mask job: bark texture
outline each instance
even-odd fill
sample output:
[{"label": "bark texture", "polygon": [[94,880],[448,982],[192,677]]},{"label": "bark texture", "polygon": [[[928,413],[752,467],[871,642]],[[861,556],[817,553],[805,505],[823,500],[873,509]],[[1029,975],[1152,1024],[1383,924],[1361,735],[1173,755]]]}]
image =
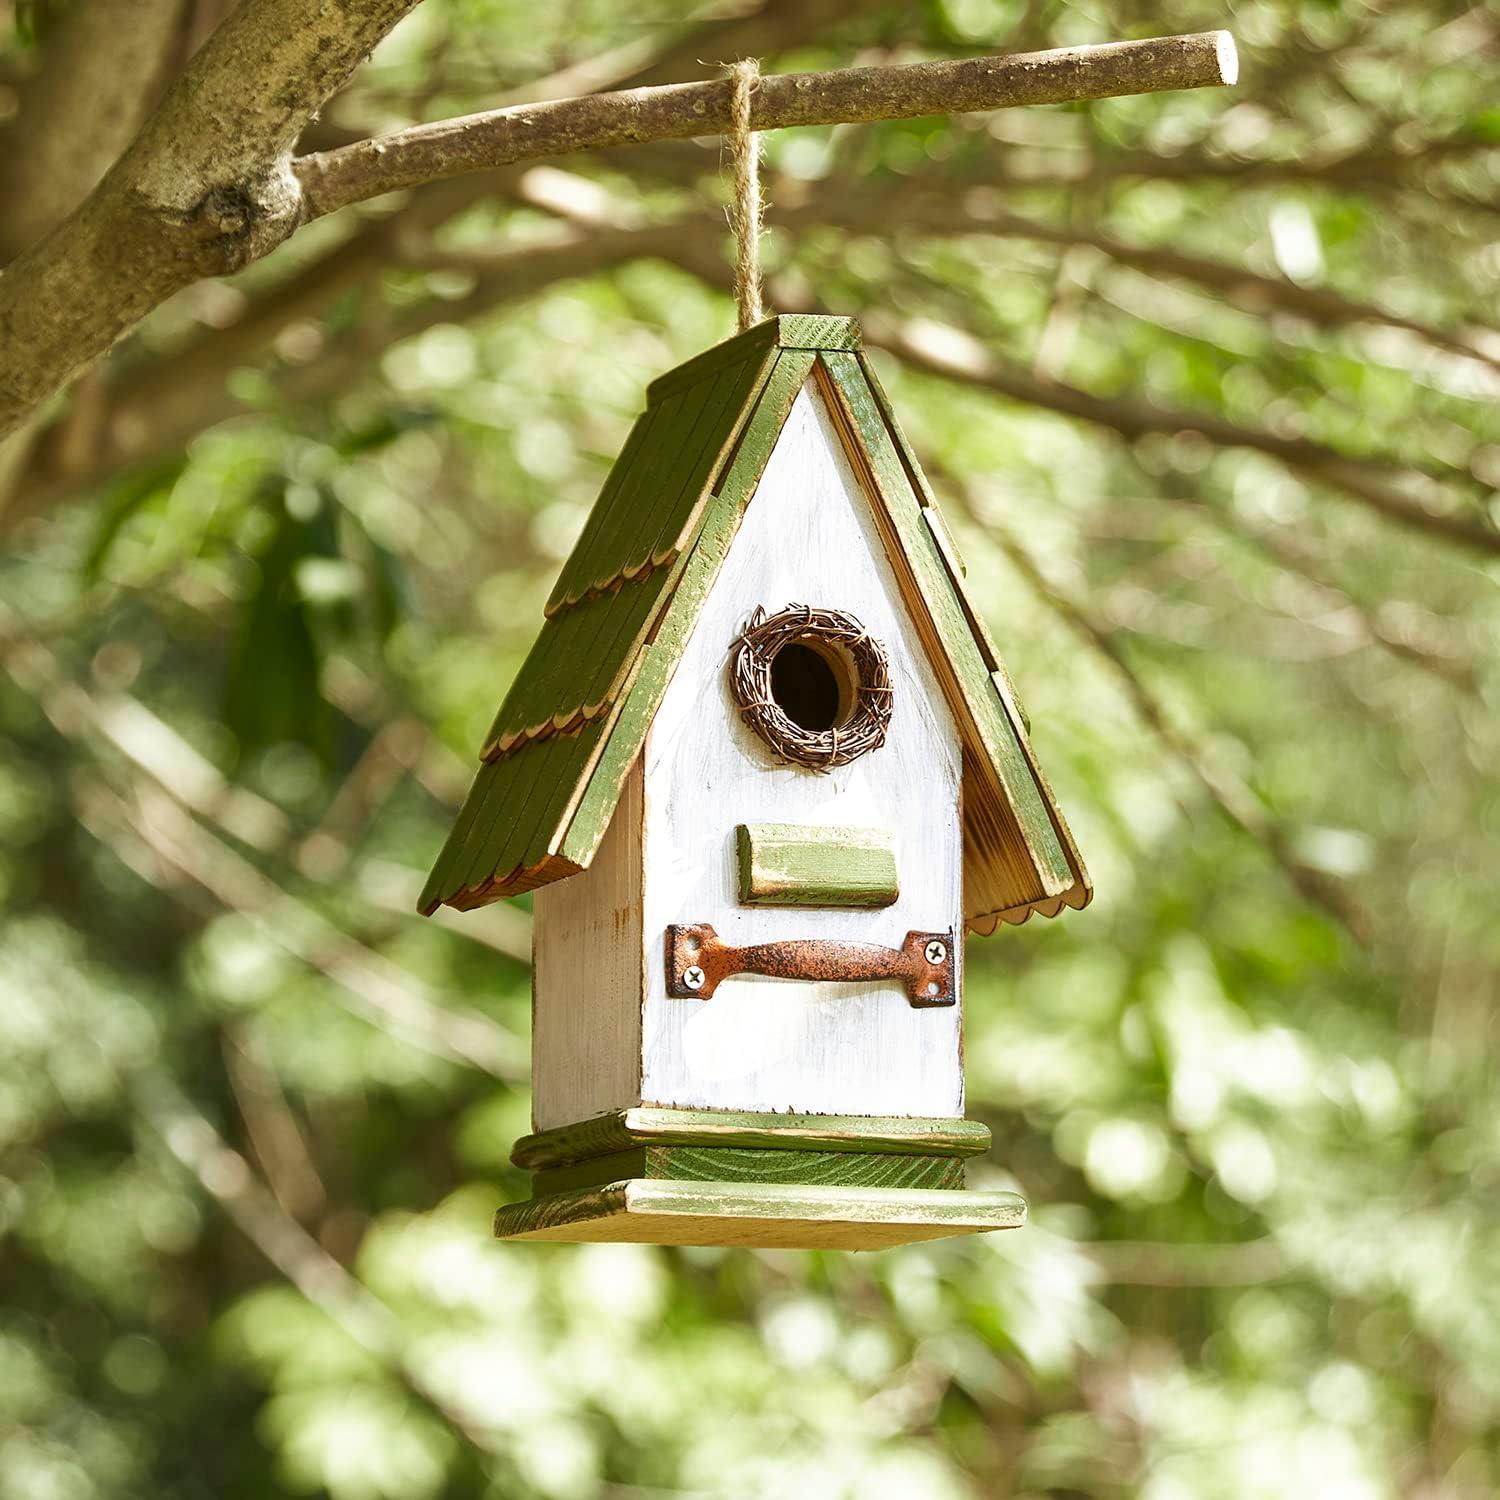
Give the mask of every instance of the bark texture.
[{"label": "bark texture", "polygon": [[0,436],[9,432],[167,296],[201,277],[230,273],[279,245],[305,218],[299,183],[291,169],[291,149],[308,119],[417,0],[245,0],[215,32],[124,154],[82,206],[18,258],[0,279],[0,341],[6,360],[0,375]]},{"label": "bark texture", "polygon": [[82,201],[126,148],[162,92],[186,39],[193,0],[88,0],[67,10],[36,74],[22,87],[16,120],[0,141],[0,259],[10,260],[40,239]]},{"label": "bark texture", "polygon": [[[1222,31],[1007,56],[762,77],[752,100],[751,125],[755,130],[907,118],[1229,84],[1237,77],[1236,52],[1229,34]],[[689,138],[726,132],[732,125],[732,83],[720,79],[586,96],[487,112],[435,123],[299,159],[295,167],[314,217],[389,191],[518,161],[654,140]]]},{"label": "bark texture", "polygon": [[[360,222],[350,240],[316,260],[278,288],[250,302],[244,316],[229,326],[205,331],[189,348],[114,375],[103,389],[89,444],[75,442],[73,412],[64,412],[47,425],[34,448],[19,455],[25,477],[0,503],[0,531],[133,463],[152,461],[208,424],[241,409],[224,388],[226,371],[261,356],[281,331],[298,320],[318,318],[339,295],[368,287],[399,254],[401,243],[428,244],[440,226],[487,196],[508,196],[524,168],[431,183],[414,192],[397,217]],[[732,20],[701,22],[643,58],[636,50],[584,68],[570,68],[526,87],[527,98],[551,98],[582,88],[640,88],[701,69],[701,58],[779,54],[834,24],[862,0],[768,0],[759,9]],[[228,0],[199,0],[192,27],[204,29],[186,48],[190,55],[212,29],[204,15]],[[321,120],[313,122],[299,140],[337,133]],[[633,162],[651,170],[652,147],[631,148]],[[6,441],[0,439],[0,496],[6,496]],[[373,337],[363,346],[367,355],[384,346],[384,338]],[[617,241],[602,248],[620,259],[627,253]],[[655,148],[676,155],[682,148],[673,144]],[[296,371],[300,380],[320,367]],[[557,274],[573,274],[563,262]]]}]

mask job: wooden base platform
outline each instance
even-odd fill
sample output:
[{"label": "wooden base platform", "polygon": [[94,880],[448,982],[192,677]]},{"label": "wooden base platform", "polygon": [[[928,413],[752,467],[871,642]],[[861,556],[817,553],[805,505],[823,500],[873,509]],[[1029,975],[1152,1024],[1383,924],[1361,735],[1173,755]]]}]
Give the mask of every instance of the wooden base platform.
[{"label": "wooden base platform", "polygon": [[829,1186],[782,1183],[727,1183],[657,1178],[632,1178],[507,1205],[495,1215],[497,1237],[554,1242],[620,1242],[802,1249],[880,1249],[917,1241],[1022,1226],[1026,1215],[1025,1201],[1014,1192]]}]

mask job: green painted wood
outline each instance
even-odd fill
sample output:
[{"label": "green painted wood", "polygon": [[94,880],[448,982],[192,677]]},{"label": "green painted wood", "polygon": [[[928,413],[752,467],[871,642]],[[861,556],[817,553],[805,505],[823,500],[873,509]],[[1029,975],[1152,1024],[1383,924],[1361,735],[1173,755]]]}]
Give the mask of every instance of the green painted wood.
[{"label": "green painted wood", "polygon": [[565,1242],[626,1242],[808,1249],[873,1249],[950,1235],[1021,1227],[1027,1214],[1024,1200],[1014,1193],[765,1183],[735,1184],[674,1180],[630,1179],[597,1188],[587,1188],[501,1207],[495,1218],[495,1235]]},{"label": "green painted wood", "polygon": [[739,515],[752,496],[797,396],[816,365],[816,356],[808,352],[793,351],[780,354],[751,423],[747,424],[743,437],[732,454],[717,487],[717,494],[723,504],[734,509],[733,525],[737,526]]},{"label": "green painted wood", "polygon": [[779,320],[771,318],[714,346],[653,380],[647,387],[647,402],[656,402],[679,387],[700,381],[724,365],[761,357],[776,350],[779,340]]},{"label": "green painted wood", "polygon": [[717,373],[713,377],[676,390],[654,407],[655,417],[650,443],[637,462],[631,484],[622,489],[594,552],[575,584],[575,590],[598,589],[623,575],[648,565],[658,516],[674,505],[691,463],[706,438],[703,429],[722,396],[721,383],[741,368],[737,364]]},{"label": "green painted wood", "polygon": [[779,343],[783,349],[856,351],[861,345],[861,335],[858,323],[853,318],[802,314],[783,315],[779,316]]},{"label": "green painted wood", "polygon": [[651,572],[610,592],[568,606],[546,620],[536,642],[523,664],[486,738],[482,759],[509,752],[499,747],[500,738],[545,726],[558,717],[571,718],[578,710],[608,700],[610,687],[632,655],[649,616],[661,600],[666,576]]},{"label": "green painted wood", "polygon": [[540,741],[500,760],[482,766],[468,797],[476,806],[476,817],[472,820],[464,844],[455,853],[445,872],[444,900],[479,882],[470,874],[483,868],[487,854],[491,860],[487,873],[493,873],[493,859],[518,819],[523,818],[533,789],[548,770],[548,741]]},{"label": "green painted wood", "polygon": [[465,870],[462,888],[475,888],[496,876],[503,877],[536,864],[547,852],[547,840],[603,736],[603,722],[597,720],[573,734],[557,735],[528,746],[516,756],[508,756],[495,763],[498,771],[515,762],[535,761],[535,769],[518,767],[514,784],[498,781],[486,794],[497,810],[487,836]]},{"label": "green painted wood", "polygon": [[1031,861],[1036,899],[1058,895],[1073,885],[1073,875],[1032,770],[991,680],[990,672],[930,530],[922,520],[920,507],[907,470],[896,448],[858,356],[830,351],[819,356],[867,454],[874,477],[921,596],[928,609],[970,717],[973,733],[998,779]]},{"label": "green painted wood", "polygon": [[654,1146],[646,1148],[644,1176],[648,1178],[737,1183],[769,1182],[961,1191],[965,1183],[962,1159],[951,1156],[750,1148],[683,1146]]},{"label": "green painted wood", "polygon": [[546,603],[544,613],[549,616],[564,606],[565,601],[579,593],[578,582],[590,572],[593,561],[600,553],[600,539],[610,528],[618,496],[623,488],[638,481],[642,453],[649,450],[652,432],[661,414],[658,408],[649,406],[637,419],[620,454],[617,458]]},{"label": "green painted wood", "polygon": [[991,1132],[982,1122],[952,1118],[855,1116],[794,1113],[703,1111],[639,1106],[522,1137],[514,1146],[510,1159],[521,1169],[536,1171],[565,1165],[643,1145],[681,1145],[965,1157],[984,1153],[991,1144]]},{"label": "green painted wood", "polygon": [[899,897],[899,884],[894,849],[890,834],[880,829],[777,824],[740,824],[736,831],[740,902],[750,906],[876,908],[892,905]]},{"label": "green painted wood", "polygon": [[[652,385],[650,409],[637,424],[553,596],[552,613],[499,714],[485,752],[499,757],[480,772],[423,892],[422,909],[482,887],[489,898],[557,878],[589,864],[611,820],[624,782],[795,397],[819,359],[862,449],[917,589],[930,608],[939,647],[950,660],[972,728],[969,763],[984,755],[983,784],[996,786],[995,808],[971,807],[968,820],[1013,819],[1020,837],[1000,844],[1008,882],[1028,900],[1086,892],[1086,879],[1027,742],[1024,727],[993,673],[1004,668],[963,585],[962,571],[917,497],[931,506],[931,492],[858,349],[858,330],[851,320],[787,315],[726,342]],[[581,728],[498,754],[496,736],[568,720],[585,708],[595,715]],[[806,869],[786,871],[792,886],[821,887],[823,879]],[[611,582],[609,591],[566,603],[580,583]],[[640,571],[634,581],[613,587],[622,574]]]},{"label": "green painted wood", "polygon": [[921,509],[922,518],[932,535],[952,586],[964,609],[971,630],[989,669],[993,671],[1000,662],[1000,655],[984,617],[977,607],[968,588],[965,568],[954,539],[941,512],[934,505],[923,505]]},{"label": "green painted wood", "polygon": [[471,836],[473,827],[486,803],[489,786],[480,783],[492,782],[495,774],[489,766],[481,765],[457,817],[428,876],[418,900],[417,910],[429,916],[456,890],[451,873],[459,861],[461,852]]},{"label": "green painted wood", "polygon": [[533,1195],[548,1196],[634,1177],[734,1183],[791,1183],[961,1191],[965,1183],[962,1159],[949,1155],[921,1155],[753,1148],[648,1145],[533,1173]]},{"label": "green painted wood", "polygon": [[469,872],[495,839],[520,816],[535,780],[544,769],[543,746],[548,742],[540,742],[498,762],[481,764],[457,821],[433,874],[436,880],[431,896],[424,892],[423,910],[430,909],[428,903],[448,901],[470,884]]},{"label": "green painted wood", "polygon": [[1018,723],[1022,731],[1029,737],[1031,730],[1030,719],[1016,692],[1013,681],[1002,661],[992,674],[992,680],[1000,697],[1014,723]]},{"label": "green painted wood", "polygon": [[545,619],[533,647],[519,668],[486,735],[480,754],[481,761],[493,760],[501,752],[501,738],[524,734],[551,719],[562,698],[577,702],[576,687],[561,679],[564,660],[580,661],[580,652],[605,630],[613,607],[612,601],[589,600]]},{"label": "green painted wood", "polygon": [[535,1172],[633,1148],[640,1140],[627,1123],[631,1111],[615,1111],[578,1122],[526,1135],[517,1140],[512,1149],[510,1159],[518,1168]]},{"label": "green painted wood", "polygon": [[716,345],[650,383],[647,388],[648,401],[657,401],[679,387],[700,381],[724,365],[740,362],[777,349],[804,350],[832,349],[850,351],[860,348],[861,336],[857,321],[847,317],[805,314],[776,315],[746,331]]},{"label": "green painted wood", "polygon": [[578,865],[588,865],[607,829],[625,778],[640,749],[701,608],[732,541],[744,503],[748,502],[796,395],[813,367],[816,355],[796,352],[780,354],[732,458],[727,474],[705,512],[694,542],[669,584],[670,596],[651,644],[642,654],[640,669],[618,715],[610,727],[610,737],[558,850],[563,856]]},{"label": "green painted wood", "polygon": [[674,554],[683,544],[691,523],[698,518],[710,485],[756,409],[758,399],[778,360],[773,350],[757,362],[727,367],[719,376],[718,406],[706,433],[707,441],[700,444],[680,491],[655,516],[648,518],[648,541],[642,552],[656,560]]},{"label": "green painted wood", "polygon": [[686,386],[670,400],[648,407],[646,435],[585,549],[581,543],[569,559],[549,609],[562,608],[627,571],[635,557],[642,510],[652,504],[658,495],[657,478],[662,467],[671,461],[683,440],[690,438],[697,410],[708,394],[706,385]]},{"label": "green painted wood", "polygon": [[599,750],[607,741],[607,719],[599,719],[579,733],[575,750],[562,752],[551,775],[549,793],[545,799],[533,794],[536,815],[528,820],[526,836],[496,862],[495,872],[502,875],[510,868],[530,869],[555,851],[559,829],[565,825],[569,811],[586,786]]},{"label": "green painted wood", "polygon": [[[650,568],[652,549],[664,535],[678,536],[719,465],[738,448],[777,360],[774,352],[757,363],[726,365],[708,389],[685,389],[657,424],[637,424],[631,456],[616,467],[632,470],[607,482],[607,505],[619,528],[618,537],[591,523],[578,547],[591,558],[582,571],[612,551],[611,568],[642,566],[647,570],[614,588],[553,610],[498,715],[485,747],[495,769],[481,770],[422,895],[422,911],[496,878],[535,869],[543,862],[558,875],[586,864],[606,828],[648,719],[633,731],[628,701],[653,652],[644,645],[667,596],[677,593],[687,560]],[[554,745],[546,738],[499,753],[496,742],[501,735],[535,727],[587,707],[600,710],[588,725],[560,737],[572,745]],[[642,516],[636,496],[652,493],[653,455],[663,443],[678,477],[665,480],[669,503]],[[580,860],[557,848],[576,826],[589,832],[572,836],[587,854]],[[683,431],[671,425],[689,409],[709,411],[706,428],[693,416]],[[605,777],[580,820],[574,804],[594,788],[596,774]],[[626,743],[617,746],[612,730],[624,718]],[[566,600],[567,568],[554,600]],[[739,347],[740,356],[756,352],[753,341]],[[537,883],[518,874],[518,889]]]},{"label": "green painted wood", "polygon": [[544,1197],[585,1188],[604,1186],[617,1181],[651,1175],[647,1169],[647,1150],[643,1145],[630,1149],[613,1152],[581,1161],[532,1172],[532,1190],[535,1197]]},{"label": "green painted wood", "polygon": [[962,562],[942,515],[931,487],[870,358],[860,354],[860,365],[916,494],[923,499],[923,513],[939,543],[939,551],[978,641],[992,668],[991,680],[1030,768],[1073,876],[1073,885],[1063,896],[1065,903],[1078,910],[1092,899],[1092,884],[1080,852],[1035,753],[1030,737],[1031,723],[1010,674],[968,586]]},{"label": "green painted wood", "polygon": [[481,798],[481,808],[459,860],[448,873],[453,893],[478,886],[493,875],[508,843],[514,842],[518,825],[524,825],[537,796],[544,798],[555,774],[559,752],[557,739],[548,739],[529,744],[483,769],[470,795]]},{"label": "green painted wood", "polygon": [[593,644],[590,655],[585,656],[575,665],[583,668],[586,679],[582,698],[587,706],[596,706],[613,702],[656,613],[663,602],[668,580],[668,569],[655,569],[619,585],[607,628]]},{"label": "green painted wood", "polygon": [[685,520],[695,509],[703,493],[709,470],[740,422],[749,399],[775,355],[765,355],[760,358],[726,364],[697,383],[671,391],[659,404],[664,417],[653,443],[654,461],[643,467],[643,482],[627,503],[617,506],[614,528],[604,546],[604,562],[617,573],[638,571],[672,555]]}]

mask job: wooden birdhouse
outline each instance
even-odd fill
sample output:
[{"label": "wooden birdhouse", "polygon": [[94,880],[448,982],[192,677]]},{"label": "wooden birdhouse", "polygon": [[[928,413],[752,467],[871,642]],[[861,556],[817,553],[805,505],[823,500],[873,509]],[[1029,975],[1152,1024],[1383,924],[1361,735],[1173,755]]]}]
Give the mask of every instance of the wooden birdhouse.
[{"label": "wooden birdhouse", "polygon": [[963,934],[1087,904],[1088,877],[1031,749],[1026,725],[928,487],[846,318],[775,317],[659,378],[546,605],[545,624],[492,725],[476,780],[420,901],[468,908],[534,890],[534,1130],[512,1154],[533,1175],[533,1199],[500,1210],[497,1234],[532,1239],[862,1248],[1020,1224],[1026,1207],[1014,1193],[963,1191],[963,1159],[988,1147],[989,1130],[963,1118]]}]

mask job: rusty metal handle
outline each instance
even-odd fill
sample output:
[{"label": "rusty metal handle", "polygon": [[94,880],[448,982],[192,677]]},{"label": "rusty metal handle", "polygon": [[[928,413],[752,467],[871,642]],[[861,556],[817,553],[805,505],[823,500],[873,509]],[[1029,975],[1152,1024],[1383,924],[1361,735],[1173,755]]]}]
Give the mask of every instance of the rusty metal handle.
[{"label": "rusty metal handle", "polygon": [[671,997],[709,1000],[722,980],[742,972],[787,979],[837,981],[900,980],[910,1004],[918,1008],[954,1005],[952,932],[908,932],[899,949],[875,944],[818,939],[790,940],[737,947],[721,942],[712,924],[670,925],[666,930],[666,979]]}]

